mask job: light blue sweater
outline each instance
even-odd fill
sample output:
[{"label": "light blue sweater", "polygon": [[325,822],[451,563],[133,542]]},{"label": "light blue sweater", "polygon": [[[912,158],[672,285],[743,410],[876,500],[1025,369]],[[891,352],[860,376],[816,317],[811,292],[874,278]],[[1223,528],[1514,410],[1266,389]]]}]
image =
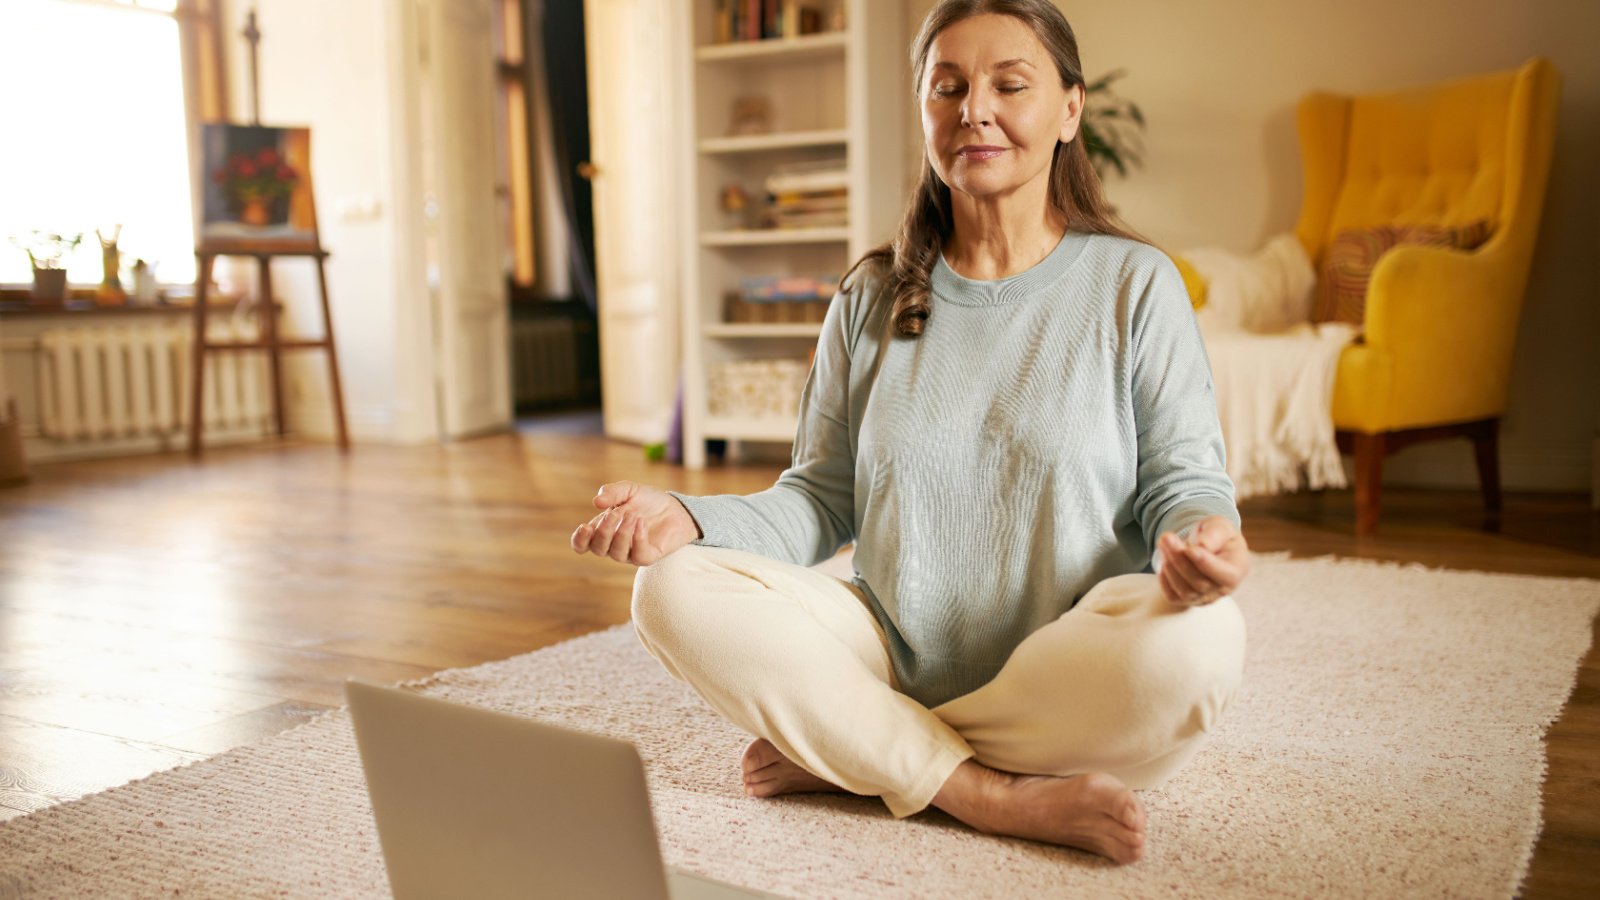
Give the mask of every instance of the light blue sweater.
[{"label": "light blue sweater", "polygon": [[855,539],[855,582],[864,589],[887,635],[901,690],[931,708],[990,681],[1025,636],[1058,617],[1102,579],[1153,569],[1152,549],[1160,533],[1180,533],[1211,514],[1239,521],[1218,421],[1209,363],[1180,275],[1162,251],[1133,240],[1069,232],[1044,260],[1022,273],[996,282],[965,279],[940,260],[932,274],[931,318],[919,339],[894,338],[880,354],[890,302],[859,274],[831,303],[802,400],[792,464],[769,490],[748,496],[679,497],[704,532],[697,544],[740,549],[808,567]]}]

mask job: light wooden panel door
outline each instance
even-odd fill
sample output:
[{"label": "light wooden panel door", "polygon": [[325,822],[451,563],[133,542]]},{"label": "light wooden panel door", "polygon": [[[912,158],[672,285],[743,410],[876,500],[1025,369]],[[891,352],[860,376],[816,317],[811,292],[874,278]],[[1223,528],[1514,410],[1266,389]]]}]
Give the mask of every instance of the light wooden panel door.
[{"label": "light wooden panel door", "polygon": [[426,200],[424,210],[429,293],[433,304],[440,420],[446,437],[460,437],[504,429],[511,422],[507,293],[496,191],[498,134],[495,120],[496,76],[492,26],[492,0],[419,0],[422,38],[422,129]]},{"label": "light wooden panel door", "polygon": [[679,266],[670,248],[687,221],[673,187],[677,148],[683,146],[677,128],[690,117],[683,93],[672,90],[671,48],[677,46],[685,4],[664,0],[585,0],[595,224],[598,307],[604,430],[609,437],[644,443],[666,439],[679,376]]}]

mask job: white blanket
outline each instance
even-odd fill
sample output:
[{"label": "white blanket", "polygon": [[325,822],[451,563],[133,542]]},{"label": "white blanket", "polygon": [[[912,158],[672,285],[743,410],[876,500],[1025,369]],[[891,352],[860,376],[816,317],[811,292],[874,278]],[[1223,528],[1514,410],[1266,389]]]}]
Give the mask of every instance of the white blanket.
[{"label": "white blanket", "polygon": [[1299,490],[1346,487],[1347,480],[1334,435],[1330,406],[1339,355],[1359,330],[1345,323],[1309,323],[1315,271],[1294,235],[1280,235],[1251,257],[1212,247],[1182,252],[1208,282],[1207,305],[1196,313],[1211,364],[1217,403],[1227,454],[1227,468],[1239,498]]}]

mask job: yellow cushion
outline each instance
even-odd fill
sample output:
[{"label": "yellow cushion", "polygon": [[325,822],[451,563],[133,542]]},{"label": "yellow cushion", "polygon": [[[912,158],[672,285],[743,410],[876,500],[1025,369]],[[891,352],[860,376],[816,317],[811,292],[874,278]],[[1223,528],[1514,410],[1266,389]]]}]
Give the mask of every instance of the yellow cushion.
[{"label": "yellow cushion", "polygon": [[1169,253],[1170,257],[1180,272],[1192,306],[1196,310],[1203,308],[1206,302],[1208,289],[1208,282],[1188,260],[1181,256]]}]

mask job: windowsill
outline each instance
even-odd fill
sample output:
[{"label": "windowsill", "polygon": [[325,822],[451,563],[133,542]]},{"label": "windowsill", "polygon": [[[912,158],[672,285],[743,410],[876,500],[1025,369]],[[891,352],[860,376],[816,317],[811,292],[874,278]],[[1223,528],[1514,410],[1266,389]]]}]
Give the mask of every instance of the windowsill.
[{"label": "windowsill", "polygon": [[[31,299],[31,288],[27,285],[0,284],[0,316],[40,316],[94,313],[115,314],[151,314],[170,313],[193,309],[193,284],[162,285],[163,298],[157,303],[150,305],[133,304],[130,299],[119,304],[106,304],[95,300],[95,286],[70,286],[64,303],[40,304]],[[208,298],[207,309],[230,310],[244,298],[244,294],[215,292]]]},{"label": "windowsill", "polygon": [[[28,300],[32,293],[32,286],[29,282],[11,283],[0,282],[0,301],[13,300]],[[194,285],[191,281],[182,283],[161,283],[157,286],[163,296],[179,299],[193,298]],[[93,300],[98,286],[94,284],[73,283],[68,286],[69,300]]]}]

